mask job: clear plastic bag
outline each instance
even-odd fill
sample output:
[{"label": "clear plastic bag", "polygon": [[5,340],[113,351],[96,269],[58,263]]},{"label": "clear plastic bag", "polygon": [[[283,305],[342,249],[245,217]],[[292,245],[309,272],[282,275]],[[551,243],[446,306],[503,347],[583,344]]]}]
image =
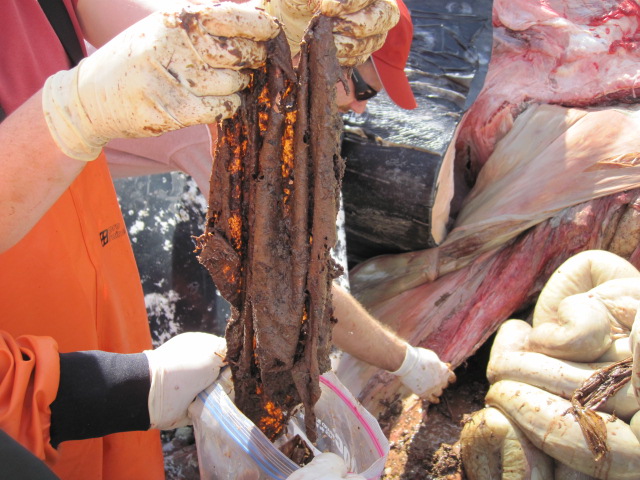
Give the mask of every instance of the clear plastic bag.
[{"label": "clear plastic bag", "polygon": [[[222,375],[220,380],[199,395],[189,410],[194,426],[201,478],[207,480],[283,480],[300,467],[285,456],[252,422],[239,411],[231,399],[232,387],[228,375]],[[310,446],[314,452],[333,452],[344,459],[350,471],[357,473],[370,480],[379,479],[383,472],[390,445],[375,419],[350,393],[333,372],[328,372],[320,377],[321,395],[315,407],[318,439],[314,446]],[[292,416],[288,426],[288,435],[300,434],[304,438],[304,424],[303,411]]]}]

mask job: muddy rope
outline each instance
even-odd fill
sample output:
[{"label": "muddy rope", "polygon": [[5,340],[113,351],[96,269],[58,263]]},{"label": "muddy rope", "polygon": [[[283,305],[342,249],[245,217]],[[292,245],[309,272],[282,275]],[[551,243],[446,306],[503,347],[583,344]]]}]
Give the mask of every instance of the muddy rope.
[{"label": "muddy rope", "polygon": [[596,461],[602,460],[610,450],[607,444],[607,430],[603,419],[595,411],[611,397],[615,395],[631,378],[632,368],[632,357],[613,363],[595,372],[583,382],[582,386],[574,392],[571,401],[572,407],[566,412],[573,415],[580,427],[586,442]]},{"label": "muddy rope", "polygon": [[335,321],[332,316],[331,283],[341,272],[329,254],[336,241],[335,225],[338,207],[338,198],[344,165],[339,153],[342,125],[335,99],[335,86],[340,76],[329,18],[318,17],[313,20],[303,43],[297,70],[292,67],[288,45],[283,34],[270,42],[266,68],[256,72],[236,115],[218,126],[207,221],[204,234],[197,238],[198,259],[206,267],[222,295],[232,305],[225,335],[228,344],[227,359],[233,374],[236,405],[272,440],[279,435],[292,411],[300,402],[304,406],[307,435],[314,441],[316,421],[313,408],[320,395],[319,376],[330,368],[331,328]]}]

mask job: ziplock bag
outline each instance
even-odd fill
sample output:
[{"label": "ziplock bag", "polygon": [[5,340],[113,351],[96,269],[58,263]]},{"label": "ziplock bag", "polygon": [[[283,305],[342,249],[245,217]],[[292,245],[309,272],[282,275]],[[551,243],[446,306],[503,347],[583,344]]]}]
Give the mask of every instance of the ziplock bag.
[{"label": "ziplock bag", "polygon": [[[240,412],[231,399],[232,385],[226,368],[219,381],[200,393],[189,409],[195,432],[201,478],[207,480],[283,480],[300,467],[288,458],[245,416]],[[333,372],[328,372],[320,377],[321,396],[315,406],[318,439],[314,446],[307,442],[316,455],[321,452],[333,452],[344,459],[350,472],[355,472],[370,480],[379,479],[383,472],[389,449],[389,444],[376,420],[350,393]],[[287,429],[289,438],[297,433],[304,438],[304,417],[302,411],[291,416]]]}]

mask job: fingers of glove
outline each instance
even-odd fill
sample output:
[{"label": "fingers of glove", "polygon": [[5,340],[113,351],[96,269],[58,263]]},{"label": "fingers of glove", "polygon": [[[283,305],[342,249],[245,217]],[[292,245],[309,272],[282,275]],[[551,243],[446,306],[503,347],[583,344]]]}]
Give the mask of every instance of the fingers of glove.
[{"label": "fingers of glove", "polygon": [[300,52],[300,43],[309,22],[315,11],[319,9],[319,0],[264,0],[264,9],[271,15],[279,20],[286,35],[291,51],[292,58]]},{"label": "fingers of glove", "polygon": [[[231,94],[247,85],[246,72],[231,73],[230,70],[241,70],[246,65],[252,66],[263,63],[266,56],[265,45],[246,38],[213,37],[199,22],[192,23],[191,28],[185,28],[181,19],[185,18],[186,12],[155,12],[123,32],[88,58],[78,68],[78,105],[86,111],[87,120],[82,125],[88,139],[86,143],[104,143],[112,138],[153,136],[188,125],[213,122],[233,115],[239,104],[239,97]],[[253,16],[264,20],[275,28],[275,22],[262,11]],[[73,124],[78,122],[74,115]]]},{"label": "fingers of glove", "polygon": [[288,477],[287,480],[335,480],[347,478],[355,480],[360,480],[364,477],[347,473],[347,468],[344,460],[337,455],[332,453],[322,453],[314,458],[311,462]]},{"label": "fingers of glove", "polygon": [[232,2],[221,2],[205,8],[199,7],[188,7],[177,17],[176,22],[190,34],[196,31],[214,36],[232,38],[239,37],[258,42],[262,42],[275,37],[279,33],[279,28],[276,22],[262,10],[248,4],[240,4]]},{"label": "fingers of glove", "polygon": [[266,0],[266,4],[265,7],[267,11],[282,20],[283,19],[298,21],[302,20],[306,22],[321,8],[321,0]]},{"label": "fingers of glove", "polygon": [[445,363],[446,366],[448,370],[449,375],[448,376],[448,384],[451,384],[456,382],[457,378],[454,372],[451,367],[451,364],[449,363]]},{"label": "fingers of glove", "polygon": [[402,366],[398,371],[393,373],[399,376],[403,384],[416,394],[425,398],[431,398],[435,394],[440,395],[442,391],[451,381],[455,379],[455,374],[450,370],[450,365],[441,361],[435,352],[428,349],[408,346],[406,356]]},{"label": "fingers of glove", "polygon": [[[140,128],[135,108],[131,110],[131,128],[127,129],[123,122],[113,125],[130,137],[153,136],[169,131],[188,126],[205,123],[213,123],[232,116],[240,105],[240,98],[237,94],[227,95],[218,95],[218,86],[215,81],[215,75],[208,79],[206,83],[198,85],[197,89],[204,95],[200,96],[193,94],[190,90],[179,85],[175,77],[164,70],[163,75],[171,78],[167,79],[148,77],[147,91],[141,90],[140,105],[151,104],[154,108],[147,108],[144,113],[145,125]],[[176,85],[170,88],[170,95],[166,87],[167,83]]]},{"label": "fingers of glove", "polygon": [[203,359],[208,363],[210,362],[220,368],[224,363],[223,359],[226,354],[226,343],[225,339],[214,335],[198,332],[187,332],[175,336],[156,349],[153,353],[161,354],[168,364],[172,364],[178,360],[185,361],[191,360],[200,363]]},{"label": "fingers of glove", "polygon": [[161,67],[176,80],[188,91],[192,94],[197,96],[216,95],[230,95],[243,89],[249,84],[251,77],[246,71],[240,71],[223,68],[213,68],[206,64],[198,65],[183,57],[175,57],[168,65]]},{"label": "fingers of glove", "polygon": [[190,332],[174,337],[154,351],[144,351],[148,358],[151,375],[151,385],[148,402],[149,415],[152,427],[159,429],[169,429],[189,424],[187,409],[197,394],[215,381],[224,362],[223,358],[226,352],[226,344],[224,339],[209,334]]},{"label": "fingers of glove", "polygon": [[451,369],[451,365],[448,363],[442,363],[442,369],[443,379],[441,384],[437,384],[427,391],[427,393],[422,395],[427,396],[427,400],[431,403],[436,404],[440,403],[440,397],[443,393],[445,388],[456,381],[456,377],[455,373]]},{"label": "fingers of glove", "polygon": [[395,2],[387,0],[379,0],[369,5],[364,8],[349,14],[342,15],[335,19],[333,29],[334,33],[338,33],[357,38],[367,37],[374,35],[384,34],[397,24],[399,20],[399,11]]},{"label": "fingers of glove", "polygon": [[320,7],[320,12],[324,15],[331,17],[340,17],[346,14],[350,14],[365,9],[370,5],[381,1],[392,2],[395,4],[395,0],[322,0]]},{"label": "fingers of glove", "polygon": [[181,122],[184,126],[189,126],[204,123],[215,123],[221,120],[232,117],[242,102],[238,94],[231,94],[233,95],[217,96],[191,97],[195,104],[199,101],[201,112],[198,117],[193,117],[186,111],[183,112],[186,106],[175,107],[174,113],[177,119],[183,118]]},{"label": "fingers of glove", "polygon": [[339,63],[343,66],[355,66],[364,63],[372,53],[382,47],[386,38],[386,34],[381,34],[363,38],[357,38],[341,35],[334,35],[334,39],[336,47]]},{"label": "fingers of glove", "polygon": [[187,32],[193,49],[202,60],[212,67],[237,69],[246,68],[257,68],[265,64],[266,57],[266,44],[263,42],[257,42],[247,38],[217,36],[206,34],[202,28],[193,28]]}]

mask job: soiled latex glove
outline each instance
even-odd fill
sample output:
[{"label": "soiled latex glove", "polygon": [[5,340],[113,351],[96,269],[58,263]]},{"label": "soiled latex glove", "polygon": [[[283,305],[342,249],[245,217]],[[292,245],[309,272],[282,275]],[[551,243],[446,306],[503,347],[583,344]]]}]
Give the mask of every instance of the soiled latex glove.
[{"label": "soiled latex glove", "polygon": [[400,368],[396,371],[391,373],[399,377],[402,383],[414,393],[426,399],[431,403],[439,403],[439,397],[447,386],[456,380],[455,375],[451,369],[449,364],[441,361],[436,353],[431,350],[419,347],[415,347],[408,345],[404,361]]},{"label": "soiled latex glove", "polygon": [[355,474],[347,473],[347,468],[345,462],[338,455],[331,453],[322,453],[314,458],[311,462],[288,477],[287,480],[339,480],[343,479],[360,480],[365,480],[365,477]]},{"label": "soiled latex glove", "polygon": [[262,11],[247,5],[225,2],[208,7],[194,6],[175,12],[156,12],[127,29],[71,70],[58,72],[47,80],[43,89],[43,111],[52,136],[63,153],[73,158],[88,161],[97,157],[103,145],[113,138],[149,137],[190,125],[215,122],[233,115],[240,102],[237,92],[245,87],[250,79],[246,69],[262,66],[266,58],[265,41],[275,36],[279,30],[276,22]]},{"label": "soiled latex glove", "polygon": [[262,4],[266,11],[277,18],[283,25],[293,56],[297,55],[304,32],[313,14],[318,12],[329,17],[335,18],[334,25],[334,39],[340,64],[346,66],[354,66],[362,63],[375,51],[382,47],[387,33],[399,21],[399,11],[395,0],[257,0]]},{"label": "soiled latex glove", "polygon": [[175,336],[155,350],[144,351],[148,359],[151,376],[151,385],[148,402],[151,427],[163,430],[178,428],[189,424],[187,409],[198,394],[217,379],[220,369],[224,364],[223,360],[226,354],[226,343],[224,339],[210,334],[195,332],[189,332]]}]

